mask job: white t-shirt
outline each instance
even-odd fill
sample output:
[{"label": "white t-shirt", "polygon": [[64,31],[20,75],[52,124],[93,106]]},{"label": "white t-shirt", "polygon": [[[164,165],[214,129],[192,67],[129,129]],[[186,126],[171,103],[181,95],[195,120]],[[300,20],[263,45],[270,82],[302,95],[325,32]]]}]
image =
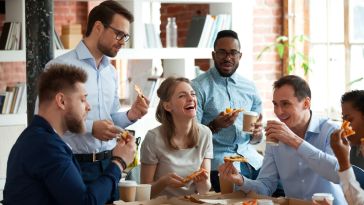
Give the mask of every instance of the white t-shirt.
[{"label": "white t-shirt", "polygon": [[[213,155],[212,134],[209,128],[201,124],[198,124],[199,130],[199,139],[197,145],[193,148],[176,150],[169,147],[165,142],[160,132],[160,126],[151,130],[149,130],[145,137],[141,146],[141,163],[146,164],[153,165],[157,164],[157,166],[154,178],[155,181],[161,177],[173,172],[182,177],[186,177],[193,172],[199,170],[204,158],[212,159]],[[157,195],[177,196],[195,194],[196,188],[193,182],[188,182],[185,187],[177,188],[173,188],[167,187]]]}]

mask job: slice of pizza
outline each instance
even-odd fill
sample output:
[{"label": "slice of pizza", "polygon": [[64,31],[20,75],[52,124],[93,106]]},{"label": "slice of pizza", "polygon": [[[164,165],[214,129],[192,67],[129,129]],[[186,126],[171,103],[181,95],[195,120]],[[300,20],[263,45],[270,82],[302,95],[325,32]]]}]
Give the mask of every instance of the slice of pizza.
[{"label": "slice of pizza", "polygon": [[226,108],[225,112],[224,110],[224,115],[232,115],[236,113],[244,111],[244,109],[240,108],[234,109],[230,108]]},{"label": "slice of pizza", "polygon": [[239,155],[234,155],[236,156],[225,156],[224,158],[224,162],[249,162],[246,160],[248,159],[244,157]]},{"label": "slice of pizza", "polygon": [[141,89],[138,85],[135,84],[134,87],[134,89],[140,97],[144,98],[144,97],[143,93]]},{"label": "slice of pizza", "polygon": [[342,129],[344,133],[343,132],[343,137],[347,137],[352,135],[356,133],[355,132],[354,129],[353,131],[350,125],[350,122],[345,120],[344,120],[342,124],[341,129]]},{"label": "slice of pizza", "polygon": [[186,183],[192,180],[196,177],[202,174],[203,173],[207,173],[207,170],[203,168],[200,168],[199,170],[192,173],[186,177],[181,181],[184,183]]},{"label": "slice of pizza", "polygon": [[253,199],[248,201],[242,202],[242,205],[257,205],[258,203],[256,199]]},{"label": "slice of pizza", "polygon": [[126,130],[124,130],[120,132],[116,137],[117,140],[122,140],[120,139],[126,140],[129,134],[130,133]]}]

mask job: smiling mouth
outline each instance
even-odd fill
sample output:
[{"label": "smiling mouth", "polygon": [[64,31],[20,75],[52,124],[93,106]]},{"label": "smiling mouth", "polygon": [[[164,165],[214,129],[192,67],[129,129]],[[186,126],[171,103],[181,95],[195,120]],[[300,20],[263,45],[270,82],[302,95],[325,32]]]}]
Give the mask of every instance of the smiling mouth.
[{"label": "smiling mouth", "polygon": [[187,110],[195,110],[195,106],[191,105],[184,108]]}]

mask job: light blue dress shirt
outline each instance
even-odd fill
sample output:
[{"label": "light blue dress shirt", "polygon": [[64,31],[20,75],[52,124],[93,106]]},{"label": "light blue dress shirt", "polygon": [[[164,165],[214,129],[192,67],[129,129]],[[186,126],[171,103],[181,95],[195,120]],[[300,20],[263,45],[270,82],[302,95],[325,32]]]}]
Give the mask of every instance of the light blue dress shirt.
[{"label": "light blue dress shirt", "polygon": [[[197,111],[197,120],[203,124],[207,125],[228,107],[233,108],[242,108],[245,110],[250,111],[261,112],[261,100],[258,94],[254,83],[247,79],[239,75],[235,72],[231,77],[223,77],[218,73],[217,69],[213,67],[203,74],[194,79],[192,82],[193,87],[196,93],[198,106]],[[247,134],[242,131],[243,118],[243,114],[240,113],[233,125],[222,129],[218,132],[213,134],[213,144],[214,158],[212,162],[211,170],[217,170],[219,165],[223,163],[224,156],[229,156],[238,153],[246,157],[251,165],[257,170],[261,167],[263,158],[250,143],[249,145],[251,135]],[[241,168],[237,165],[235,165],[239,169]]]},{"label": "light blue dress shirt", "polygon": [[116,144],[116,140],[102,141],[95,138],[92,134],[92,130],[93,122],[99,120],[112,120],[117,125],[124,128],[133,123],[128,118],[125,112],[119,112],[120,106],[118,94],[118,76],[116,70],[107,56],[103,57],[98,68],[95,60],[82,40],[73,51],[71,51],[50,61],[47,65],[55,63],[71,64],[85,70],[88,75],[88,79],[85,85],[88,94],[87,99],[91,107],[91,110],[88,114],[86,122],[86,127],[87,131],[86,134],[78,136],[75,134],[68,132],[64,135],[64,141],[72,147],[73,153],[91,153],[104,151],[113,149]]},{"label": "light blue dress shirt", "polygon": [[298,198],[306,200],[311,200],[313,193],[332,193],[335,198],[334,205],[343,205],[347,204],[344,197],[342,190],[339,184],[339,177],[337,173],[339,166],[336,158],[330,146],[330,138],[333,131],[339,126],[325,118],[322,118],[312,115],[309,126],[304,138],[304,141],[297,150],[287,145],[280,142],[278,147],[267,144],[266,150],[262,167],[256,180],[251,180],[245,177],[243,187],[237,186],[236,188],[245,192],[252,191],[265,195],[271,195],[276,189],[279,178],[280,179],[287,197]]}]

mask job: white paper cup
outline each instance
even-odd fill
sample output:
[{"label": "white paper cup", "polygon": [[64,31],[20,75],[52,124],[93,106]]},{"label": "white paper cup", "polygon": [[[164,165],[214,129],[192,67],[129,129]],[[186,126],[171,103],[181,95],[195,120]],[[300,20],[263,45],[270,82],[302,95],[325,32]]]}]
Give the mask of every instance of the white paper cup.
[{"label": "white paper cup", "polygon": [[258,199],[257,201],[257,205],[274,205],[273,201],[269,199]]},{"label": "white paper cup", "polygon": [[150,200],[151,190],[151,184],[139,184],[138,186],[137,184],[136,191],[136,195],[135,200],[138,201],[145,201]]},{"label": "white paper cup", "polygon": [[120,181],[118,185],[119,187],[119,189],[120,199],[126,202],[130,202],[135,201],[136,195],[136,189],[137,185],[136,181],[126,180],[124,181]]},{"label": "white paper cup", "polygon": [[246,133],[251,134],[254,132],[250,131],[255,127],[251,124],[256,123],[256,122],[258,118],[258,113],[251,111],[244,111],[243,114],[244,114],[243,117],[243,131]]},{"label": "white paper cup", "polygon": [[334,198],[332,194],[328,193],[316,193],[312,196],[312,200],[319,202],[320,201],[324,201],[324,199],[327,199],[331,205],[333,204]]}]

